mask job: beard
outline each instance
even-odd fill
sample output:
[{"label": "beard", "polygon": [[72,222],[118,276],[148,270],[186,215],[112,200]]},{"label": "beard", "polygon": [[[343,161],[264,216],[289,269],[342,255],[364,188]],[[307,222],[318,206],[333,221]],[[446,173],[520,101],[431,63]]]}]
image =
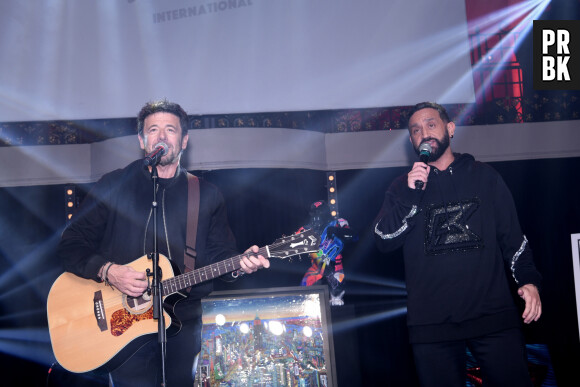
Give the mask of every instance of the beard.
[{"label": "beard", "polygon": [[176,153],[177,152],[170,151],[160,159],[159,164],[159,165],[164,166],[171,165],[169,164],[179,163],[180,158],[182,153],[182,149],[180,151]]},{"label": "beard", "polygon": [[420,142],[418,146],[414,147],[415,152],[418,156],[420,153],[419,148],[422,143],[430,141],[434,141],[436,145],[429,156],[428,162],[434,162],[438,160],[444,153],[450,145],[450,137],[447,131],[446,131],[442,139],[440,140],[431,137],[424,139]]},{"label": "beard", "polygon": [[[146,136],[145,136],[143,141],[145,146],[144,154],[146,155],[154,151],[157,146],[161,143],[167,144],[167,153],[160,158],[157,165],[161,166],[165,166],[170,165],[175,163],[179,163],[183,150],[184,149],[175,149],[169,146],[167,142],[159,141],[154,145],[150,151],[145,150],[147,149],[148,140]],[[181,143],[182,139],[178,142]]]}]

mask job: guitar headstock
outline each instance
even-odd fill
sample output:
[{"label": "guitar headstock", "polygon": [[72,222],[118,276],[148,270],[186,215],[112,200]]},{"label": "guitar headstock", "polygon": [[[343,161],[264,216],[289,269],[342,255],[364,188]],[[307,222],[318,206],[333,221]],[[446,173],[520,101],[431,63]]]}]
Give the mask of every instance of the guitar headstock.
[{"label": "guitar headstock", "polygon": [[315,252],[319,250],[320,241],[320,236],[311,230],[306,230],[306,231],[277,239],[275,242],[268,246],[269,248],[270,257],[275,257],[283,259],[297,255]]}]

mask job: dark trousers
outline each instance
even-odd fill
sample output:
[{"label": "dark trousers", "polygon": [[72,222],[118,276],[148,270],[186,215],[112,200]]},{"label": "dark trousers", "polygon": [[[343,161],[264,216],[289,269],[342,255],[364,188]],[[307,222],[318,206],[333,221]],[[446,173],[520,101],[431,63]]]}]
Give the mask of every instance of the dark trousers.
[{"label": "dark trousers", "polygon": [[[197,355],[200,351],[201,341],[201,319],[197,321],[190,321],[184,324],[181,330],[177,335],[167,338],[165,367],[166,387],[172,387],[193,386],[195,376]],[[141,348],[121,366],[110,373],[113,387],[146,387],[161,386],[162,373],[161,366],[160,345],[156,337]]]},{"label": "dark trousers", "polygon": [[457,387],[466,385],[466,346],[471,351],[481,369],[483,386],[502,386],[516,387],[523,386],[532,387],[532,382],[528,370],[524,339],[521,330],[515,328],[500,331],[480,337],[464,340],[444,342],[413,344],[413,351],[418,377],[423,387],[436,386]]}]

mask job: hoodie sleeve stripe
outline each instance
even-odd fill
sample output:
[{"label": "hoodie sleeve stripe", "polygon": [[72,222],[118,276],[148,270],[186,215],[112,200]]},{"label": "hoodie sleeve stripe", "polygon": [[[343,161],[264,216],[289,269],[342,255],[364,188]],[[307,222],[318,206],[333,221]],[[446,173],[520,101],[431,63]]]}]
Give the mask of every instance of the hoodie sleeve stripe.
[{"label": "hoodie sleeve stripe", "polygon": [[397,237],[401,234],[408,228],[408,224],[407,220],[412,217],[417,213],[417,205],[413,205],[409,213],[404,217],[402,221],[403,225],[397,230],[393,233],[389,234],[385,234],[379,230],[379,224],[381,223],[382,219],[378,221],[375,227],[375,232],[380,238],[384,240],[389,239],[393,239]]},{"label": "hoodie sleeve stripe", "polygon": [[523,237],[523,241],[520,247],[517,252],[516,252],[512,258],[511,263],[511,269],[512,275],[516,283],[519,284],[519,282],[517,278],[516,279],[515,267],[516,263],[524,251],[528,243],[528,241],[525,235]]}]

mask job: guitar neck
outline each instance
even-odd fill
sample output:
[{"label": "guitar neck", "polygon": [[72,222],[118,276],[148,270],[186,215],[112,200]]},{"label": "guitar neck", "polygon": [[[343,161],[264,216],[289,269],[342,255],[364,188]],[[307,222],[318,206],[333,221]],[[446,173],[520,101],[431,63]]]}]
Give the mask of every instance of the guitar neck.
[{"label": "guitar neck", "polygon": [[[198,284],[204,282],[208,281],[239,269],[241,268],[240,262],[244,256],[249,256],[249,254],[241,254],[222,261],[191,271],[187,273],[170,278],[162,281],[162,288],[163,296],[167,296],[175,293],[179,291]],[[260,247],[258,253],[252,253],[252,255],[261,255],[265,257],[270,257],[268,246]]]}]

